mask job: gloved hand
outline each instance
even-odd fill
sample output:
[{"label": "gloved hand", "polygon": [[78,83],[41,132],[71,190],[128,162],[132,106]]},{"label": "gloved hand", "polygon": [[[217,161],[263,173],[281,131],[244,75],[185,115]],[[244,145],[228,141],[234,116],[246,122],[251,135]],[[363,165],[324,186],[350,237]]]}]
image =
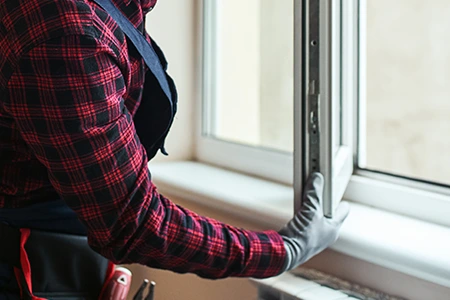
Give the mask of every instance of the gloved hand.
[{"label": "gloved hand", "polygon": [[305,262],[315,255],[322,251],[337,240],[339,230],[342,224],[349,212],[349,204],[346,202],[341,202],[332,219],[323,216],[322,203],[324,180],[323,176],[319,173],[313,173],[310,177],[306,185],[304,193],[302,206],[291,221],[279,231],[284,241],[287,254],[284,271],[290,270]]}]

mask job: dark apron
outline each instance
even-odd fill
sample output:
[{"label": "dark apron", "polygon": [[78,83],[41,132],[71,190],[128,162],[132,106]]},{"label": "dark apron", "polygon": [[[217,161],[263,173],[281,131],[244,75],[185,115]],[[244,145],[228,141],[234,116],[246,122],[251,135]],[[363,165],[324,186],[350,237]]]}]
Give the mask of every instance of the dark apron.
[{"label": "dark apron", "polygon": [[[167,62],[160,48],[152,40],[153,48],[145,38],[114,5],[110,0],[93,0],[100,6],[116,21],[131,43],[143,58],[149,70],[146,74],[144,90],[141,103],[133,119],[138,136],[147,153],[148,160],[154,157],[158,150],[167,155],[164,147],[164,143],[174,118],[177,108],[177,94],[174,82],[166,72],[167,68]],[[83,247],[80,242],[86,234],[86,230],[72,210],[62,200],[58,200],[34,205],[19,209],[0,209],[0,224],[6,224],[13,228],[29,228],[37,232],[36,236],[42,237],[47,243],[52,243],[55,237],[52,233],[63,233],[77,237],[75,244],[79,243],[79,247]],[[0,262],[0,299],[19,299],[20,290],[16,280],[16,276],[13,265]],[[42,286],[48,286],[54,284],[48,279],[53,275],[44,272]],[[97,258],[90,254],[82,259],[93,259],[92,264],[99,263]],[[88,297],[63,297],[59,299],[88,299]],[[30,249],[30,254],[43,250]],[[32,233],[30,240],[36,239]],[[69,250],[71,242],[70,240],[67,246]]]},{"label": "dark apron", "polygon": [[[55,232],[68,234],[72,235],[80,243],[84,242],[79,239],[86,235],[86,230],[79,220],[74,212],[66,205],[64,201],[58,200],[34,205],[19,209],[0,209],[0,222],[13,228],[34,228],[32,229],[50,233]],[[20,299],[20,289],[17,282],[13,264],[12,265],[8,259],[8,263],[4,262],[0,262],[0,299]],[[65,251],[58,244],[57,251]],[[49,243],[52,241],[48,240],[45,242]],[[4,247],[0,251],[5,251]],[[35,254],[36,250],[31,251]],[[105,276],[105,273],[99,276]],[[19,246],[16,250],[19,251]]]}]

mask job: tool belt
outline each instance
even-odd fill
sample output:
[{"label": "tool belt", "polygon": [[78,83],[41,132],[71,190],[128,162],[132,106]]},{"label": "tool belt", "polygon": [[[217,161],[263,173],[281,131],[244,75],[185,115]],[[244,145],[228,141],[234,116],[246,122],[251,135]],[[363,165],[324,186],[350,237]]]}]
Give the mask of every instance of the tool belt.
[{"label": "tool belt", "polygon": [[18,229],[0,223],[0,261],[12,265],[21,291],[21,299],[78,299],[99,299],[104,285],[114,273],[114,265],[108,260],[92,250],[88,245],[86,236],[56,233],[29,229]]}]

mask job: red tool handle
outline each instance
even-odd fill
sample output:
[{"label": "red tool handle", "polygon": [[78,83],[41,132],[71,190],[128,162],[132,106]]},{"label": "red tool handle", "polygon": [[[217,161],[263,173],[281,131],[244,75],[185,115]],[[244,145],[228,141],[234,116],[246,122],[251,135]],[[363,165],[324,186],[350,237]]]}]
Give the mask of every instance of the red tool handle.
[{"label": "red tool handle", "polygon": [[123,267],[117,267],[112,277],[108,282],[101,300],[126,300],[131,284],[132,272],[127,269]]}]

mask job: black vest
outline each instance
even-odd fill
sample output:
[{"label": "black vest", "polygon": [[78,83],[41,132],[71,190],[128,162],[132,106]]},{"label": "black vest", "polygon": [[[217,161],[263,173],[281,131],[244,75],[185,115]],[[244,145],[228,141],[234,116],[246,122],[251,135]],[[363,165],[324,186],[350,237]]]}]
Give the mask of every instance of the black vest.
[{"label": "black vest", "polygon": [[134,117],[134,122],[137,134],[142,144],[146,150],[149,161],[154,157],[159,149],[164,155],[168,155],[164,147],[165,139],[173,122],[177,109],[177,91],[173,80],[166,72],[168,65],[163,53],[157,44],[152,39],[152,46],[158,56],[165,73],[172,97],[172,101],[168,98],[160,86],[153,73],[149,69],[146,74],[143,93],[140,105]]}]

